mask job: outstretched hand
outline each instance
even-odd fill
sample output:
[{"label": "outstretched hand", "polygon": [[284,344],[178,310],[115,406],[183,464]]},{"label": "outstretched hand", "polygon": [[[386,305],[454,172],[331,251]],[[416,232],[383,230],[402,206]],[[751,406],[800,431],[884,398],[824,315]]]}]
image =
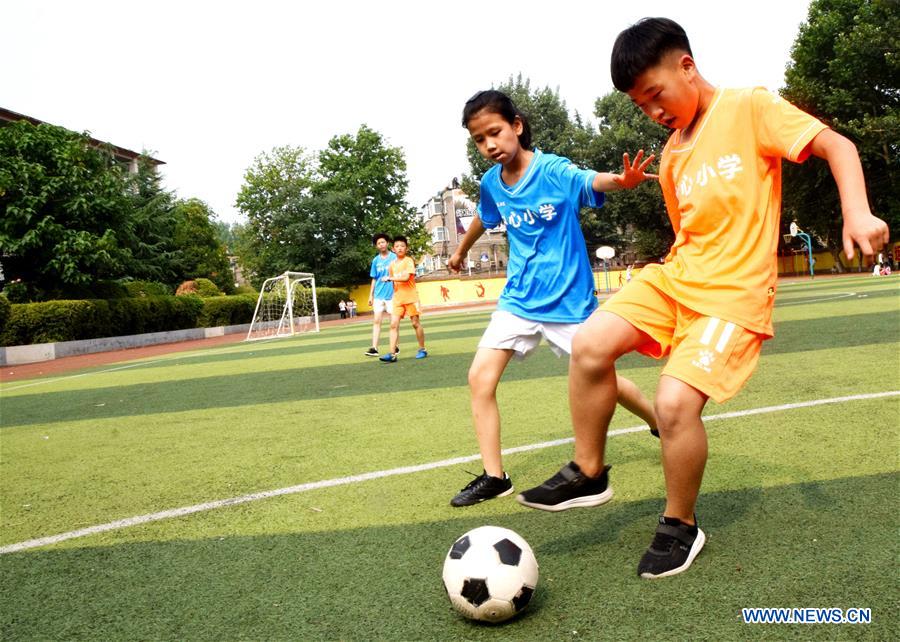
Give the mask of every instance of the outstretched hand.
[{"label": "outstretched hand", "polygon": [[628,152],[623,154],[623,161],[624,169],[623,173],[617,175],[613,175],[612,179],[616,184],[624,189],[630,189],[635,187],[645,180],[652,179],[658,179],[658,174],[653,174],[645,173],[646,168],[655,159],[655,154],[652,154],[642,161],[644,150],[639,150],[635,158],[633,164],[630,160]]}]

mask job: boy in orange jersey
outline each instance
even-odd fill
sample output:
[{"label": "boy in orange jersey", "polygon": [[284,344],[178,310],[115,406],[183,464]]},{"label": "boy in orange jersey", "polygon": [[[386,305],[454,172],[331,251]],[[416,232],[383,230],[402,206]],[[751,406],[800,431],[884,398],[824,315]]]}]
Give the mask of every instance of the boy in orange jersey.
[{"label": "boy in orange jersey", "polygon": [[781,158],[800,163],[811,154],[827,160],[838,187],[844,220],[842,249],[852,260],[855,243],[868,258],[888,241],[887,224],[870,214],[859,157],[853,144],[809,115],[763,89],[732,90],[713,87],[698,73],[685,31],[672,20],[648,17],[619,34],[612,52],[612,82],[653,120],[674,130],[662,153],[659,180],[676,239],[663,264],[646,266],[629,285],[613,296],[582,325],[573,341],[569,383],[570,402],[575,436],[574,460],[548,481],[517,498],[527,506],[549,510],[564,508],[609,467],[603,466],[606,433],[617,399],[615,360],[632,350],[657,358],[670,356],[661,376],[655,399],[666,487],[666,504],[650,547],[637,565],[640,577],[658,578],[686,571],[706,541],[694,513],[707,457],[707,440],[701,414],[709,396],[721,403],[736,394],[755,369],[762,342],[773,336],[771,317],[777,279],[776,250],[780,218]]},{"label": "boy in orange jersey", "polygon": [[389,353],[380,357],[381,362],[390,363],[397,361],[396,349],[399,338],[399,325],[402,318],[408,315],[416,334],[419,348],[415,356],[416,360],[427,357],[424,332],[419,319],[420,314],[418,293],[415,282],[415,264],[412,258],[407,256],[408,242],[405,236],[397,236],[394,240],[394,249],[397,259],[390,264],[388,276],[383,277],[383,281],[392,281],[394,286],[393,305],[390,328],[390,349]]}]

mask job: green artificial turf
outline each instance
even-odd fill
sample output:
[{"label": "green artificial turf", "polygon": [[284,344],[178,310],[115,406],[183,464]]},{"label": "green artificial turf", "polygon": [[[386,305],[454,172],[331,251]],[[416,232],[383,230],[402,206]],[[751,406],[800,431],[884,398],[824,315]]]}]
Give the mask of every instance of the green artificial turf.
[{"label": "green artificial turf", "polygon": [[[697,512],[709,541],[689,572],[653,583],[636,577],[635,565],[650,539],[664,493],[657,441],[644,432],[616,435],[607,447],[615,498],[608,506],[552,514],[522,508],[510,497],[465,509],[452,509],[447,501],[481,466],[477,461],[335,485],[132,526],[0,556],[0,639],[163,639],[167,640],[306,639],[584,640],[589,639],[899,639],[896,574],[900,395],[709,420],[710,457]],[[414,341],[408,326],[403,326],[401,361],[389,366],[364,357],[370,325],[348,325],[289,340],[220,347],[42,380],[0,385],[0,546],[142,515],[313,482],[442,461],[476,454],[465,374],[489,313],[424,316],[430,357],[412,360]],[[726,405],[708,404],[707,416],[900,389],[900,302],[896,280],[857,277],[782,284],[776,307],[776,339],[765,344],[758,370],[743,391]],[[542,572],[535,598],[522,617],[498,627],[469,623],[451,610],[440,581],[446,549],[464,532],[485,523],[510,527],[531,542]],[[543,347],[532,358],[511,364],[499,389],[504,447],[525,446],[570,437],[565,363]],[[739,619],[743,607],[871,607],[871,625],[748,625]],[[572,456],[570,443],[508,455],[504,461],[518,489],[538,484]],[[652,395],[661,364],[637,355],[623,358],[620,370]],[[640,421],[620,409],[611,428],[635,427]]]}]

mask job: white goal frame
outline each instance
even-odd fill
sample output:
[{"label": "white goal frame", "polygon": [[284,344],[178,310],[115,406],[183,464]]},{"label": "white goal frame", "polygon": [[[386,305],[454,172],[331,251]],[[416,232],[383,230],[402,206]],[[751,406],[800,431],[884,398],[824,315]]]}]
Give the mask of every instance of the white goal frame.
[{"label": "white goal frame", "polygon": [[[314,274],[308,273],[286,271],[280,275],[266,279],[261,287],[252,321],[245,341],[289,337],[302,332],[319,332],[319,318]],[[306,284],[311,289],[312,305],[312,315],[297,317],[294,310],[294,297],[297,287]],[[267,294],[280,289],[284,294],[284,302],[280,310],[273,310],[271,302],[264,300]]]}]

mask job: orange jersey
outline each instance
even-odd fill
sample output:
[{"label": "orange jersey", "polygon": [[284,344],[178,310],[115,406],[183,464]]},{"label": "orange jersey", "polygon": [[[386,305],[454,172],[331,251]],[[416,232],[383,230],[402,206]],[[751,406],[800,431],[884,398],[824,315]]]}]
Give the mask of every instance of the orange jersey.
[{"label": "orange jersey", "polygon": [[394,281],[394,292],[392,300],[394,305],[401,304],[414,303],[418,301],[418,295],[415,283],[415,265],[413,259],[407,256],[402,259],[397,259],[392,262],[389,267],[389,273],[392,278],[404,273],[408,273],[408,278],[403,281]]},{"label": "orange jersey", "polygon": [[777,276],[776,254],[781,204],[781,158],[801,163],[809,155],[808,144],[827,126],[774,94],[758,89],[717,89],[691,140],[682,145],[680,129],[672,134],[663,151],[660,169],[660,184],[676,239],[663,265],[649,265],[638,276],[688,308],[707,316],[723,319],[771,338],[773,334],[771,320]]}]

